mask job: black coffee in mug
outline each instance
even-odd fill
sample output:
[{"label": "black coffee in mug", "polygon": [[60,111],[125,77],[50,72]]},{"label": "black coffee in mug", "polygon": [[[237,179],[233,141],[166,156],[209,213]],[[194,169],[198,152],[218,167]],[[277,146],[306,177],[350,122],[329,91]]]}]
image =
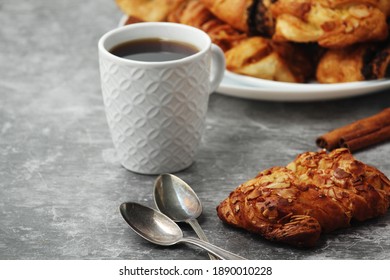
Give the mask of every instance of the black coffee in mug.
[{"label": "black coffee in mug", "polygon": [[125,42],[113,47],[109,52],[119,57],[134,60],[148,62],[160,62],[180,59],[194,54],[198,52],[198,49],[192,45],[180,42],[155,38],[144,39],[129,41]]}]

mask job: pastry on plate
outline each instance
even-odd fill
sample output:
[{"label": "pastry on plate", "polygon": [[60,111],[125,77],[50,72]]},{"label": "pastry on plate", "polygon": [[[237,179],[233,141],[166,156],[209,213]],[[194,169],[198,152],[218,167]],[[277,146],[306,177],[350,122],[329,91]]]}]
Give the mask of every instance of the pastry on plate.
[{"label": "pastry on plate", "polygon": [[316,55],[312,48],[308,46],[300,46],[286,42],[281,43],[275,42],[269,39],[257,36],[253,36],[241,41],[234,47],[229,50],[225,53],[227,69],[233,72],[254,77],[270,80],[286,82],[295,82],[302,83],[312,78],[315,70],[315,59]]},{"label": "pastry on plate", "polygon": [[349,227],[351,220],[362,221],[385,214],[390,204],[390,181],[383,173],[373,167],[356,160],[346,148],[340,148],[328,153],[324,151],[318,152],[308,152],[298,155],[295,160],[285,167],[274,167],[261,172],[254,178],[242,184],[230,193],[229,197],[222,201],[217,208],[217,213],[220,219],[233,226],[241,228],[260,235],[270,240],[281,242],[301,247],[311,247],[316,245],[322,232],[328,232],[342,228]]},{"label": "pastry on plate", "polygon": [[226,22],[234,28],[244,32],[248,32],[249,30],[248,24],[250,9],[254,4],[255,1],[251,0],[200,0],[210,11],[223,21]]},{"label": "pastry on plate", "polygon": [[390,44],[359,44],[343,49],[335,49],[327,50],[319,60],[316,72],[316,78],[319,83],[339,83],[381,79],[386,78],[390,78]]},{"label": "pastry on plate", "polygon": [[241,32],[230,25],[217,18],[216,16],[209,11],[201,1],[197,0],[188,0],[183,2],[170,12],[167,18],[168,21],[189,25],[200,29],[206,32],[214,43],[220,47],[225,51],[231,48],[237,44],[243,39],[247,37],[246,33]]},{"label": "pastry on plate", "polygon": [[[322,83],[336,83],[386,78],[390,76],[390,70],[387,70],[390,59],[390,48],[384,47],[388,34],[388,27],[385,17],[390,14],[390,2],[386,0],[264,0],[164,0],[160,1],[150,0],[114,0],[128,17],[126,24],[145,21],[166,21],[186,24],[203,30],[210,36],[213,42],[225,52],[228,70],[240,74],[268,80],[299,83],[315,81]],[[320,53],[326,53],[320,59]]]},{"label": "pastry on plate", "polygon": [[262,0],[258,1],[250,0],[200,0],[215,16],[237,29],[251,35],[259,35],[269,37],[272,35],[274,27],[274,20],[271,13],[270,8],[272,4],[276,0]]},{"label": "pastry on plate", "polygon": [[389,12],[389,4],[382,0],[262,0],[258,1],[240,0],[201,0],[216,16],[242,31],[252,33],[256,32],[262,36],[270,36],[276,41],[289,41],[301,43],[316,42],[322,47],[331,48],[340,48],[363,42],[380,41],[386,39],[388,32],[386,19]]},{"label": "pastry on plate", "polygon": [[382,41],[387,38],[388,32],[385,13],[380,8],[380,0],[302,0],[298,1],[294,0],[277,0],[271,7],[273,15],[276,21],[275,31],[273,38],[279,41],[284,40],[298,42],[317,42],[320,46],[328,48],[343,48],[358,43],[376,41]]}]

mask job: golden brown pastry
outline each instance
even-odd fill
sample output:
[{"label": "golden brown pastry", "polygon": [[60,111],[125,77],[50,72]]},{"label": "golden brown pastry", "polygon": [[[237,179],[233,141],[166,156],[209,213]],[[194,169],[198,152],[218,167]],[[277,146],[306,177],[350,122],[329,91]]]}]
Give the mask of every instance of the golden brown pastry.
[{"label": "golden brown pastry", "polygon": [[331,50],[326,52],[321,58],[317,67],[316,76],[318,82],[323,83],[338,83],[347,82],[362,81],[365,79],[361,70],[362,70],[364,63],[364,57],[367,52],[367,48],[363,45],[356,46],[358,47],[353,46],[348,48]]},{"label": "golden brown pastry", "polygon": [[220,19],[235,28],[241,31],[245,32],[249,32],[248,24],[249,8],[253,5],[255,1],[251,0],[200,0],[208,9]]},{"label": "golden brown pastry", "polygon": [[117,5],[125,14],[139,19],[143,21],[164,21],[171,10],[172,11],[179,5],[187,0],[115,0]]},{"label": "golden brown pastry", "polygon": [[310,42],[316,42],[320,45],[327,48],[341,48],[361,42],[378,41],[386,39],[388,32],[385,13],[380,9],[387,9],[386,5],[380,5],[381,0],[278,0],[271,6],[272,14],[276,21],[275,32],[272,39],[279,41]]},{"label": "golden brown pastry", "polygon": [[390,4],[384,0],[263,0],[257,1],[251,0],[201,0],[216,16],[234,27],[251,35],[271,36],[275,41],[289,41],[302,43],[315,42],[326,48],[341,48],[362,42],[381,41],[387,37],[388,33],[386,18],[390,13]]},{"label": "golden brown pastry", "polygon": [[219,19],[206,8],[200,0],[189,0],[184,2],[169,13],[167,21],[189,25],[200,29],[206,32],[210,36],[211,40],[225,51],[231,48],[237,44],[243,39],[247,37],[247,35],[235,29]]},{"label": "golden brown pastry", "polygon": [[255,36],[247,38],[225,53],[227,69],[233,72],[263,79],[287,82],[304,82],[313,76],[314,71],[313,62],[313,55],[308,55],[307,48],[288,43],[277,43],[262,37]]},{"label": "golden brown pastry", "polygon": [[181,5],[169,14],[168,21],[176,22],[193,26],[203,30],[208,33],[214,43],[220,46],[225,52],[227,68],[234,72],[255,77],[272,80],[288,82],[304,82],[310,77],[314,76],[314,65],[312,62],[312,56],[308,56],[307,48],[302,48],[290,43],[275,43],[268,39],[260,37],[248,37],[242,32],[236,30],[219,19],[206,8],[202,1],[196,0],[189,0]]},{"label": "golden brown pastry", "polygon": [[274,19],[271,13],[270,8],[273,2],[277,0],[200,0],[213,14],[236,29],[244,32],[250,35],[256,35],[268,37],[272,36],[274,28]]},{"label": "golden brown pastry", "polygon": [[[170,21],[194,26],[208,33],[214,43],[218,45],[225,51],[228,69],[237,73],[259,78],[287,82],[309,82],[315,77],[322,83],[350,82],[389,77],[390,73],[387,69],[390,61],[389,50],[379,47],[379,43],[353,44],[360,41],[380,40],[388,34],[385,14],[390,14],[390,2],[386,0],[264,0],[257,1],[251,0],[165,0],[161,1],[149,0],[116,0],[119,7],[129,15],[127,23],[143,21]],[[317,69],[319,47],[314,53],[312,47],[308,48],[307,44],[293,43],[298,42],[310,42],[330,48],[322,58]],[[372,50],[378,53],[380,48],[380,54],[375,55]]]},{"label": "golden brown pastry", "polygon": [[347,149],[342,148],[335,150],[328,154],[324,151],[318,152],[308,152],[298,155],[296,159],[285,167],[274,167],[261,172],[254,178],[241,185],[230,194],[217,208],[217,213],[220,219],[229,224],[261,235],[267,239],[281,242],[297,246],[308,247],[315,246],[322,232],[329,232],[340,228],[349,227],[351,220],[363,221],[384,214],[388,209],[390,202],[390,181],[385,175],[375,168],[356,160]]},{"label": "golden brown pastry", "polygon": [[361,81],[386,78],[390,78],[390,45],[378,44],[360,44],[342,49],[332,49],[326,51],[319,61],[316,72],[316,78],[319,83],[337,83]]}]

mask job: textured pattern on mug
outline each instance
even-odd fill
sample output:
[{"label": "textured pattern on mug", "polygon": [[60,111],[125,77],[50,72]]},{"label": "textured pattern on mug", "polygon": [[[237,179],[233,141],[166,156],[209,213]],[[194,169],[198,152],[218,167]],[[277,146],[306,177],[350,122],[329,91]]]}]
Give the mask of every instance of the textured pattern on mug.
[{"label": "textured pattern on mug", "polygon": [[192,62],[190,67],[186,66],[168,69],[142,69],[116,64],[101,58],[100,65],[103,97],[105,105],[107,119],[113,140],[122,164],[128,169],[136,172],[147,173],[157,173],[178,171],[189,166],[192,162],[203,132],[204,120],[207,110],[209,91],[209,65],[203,61]]}]

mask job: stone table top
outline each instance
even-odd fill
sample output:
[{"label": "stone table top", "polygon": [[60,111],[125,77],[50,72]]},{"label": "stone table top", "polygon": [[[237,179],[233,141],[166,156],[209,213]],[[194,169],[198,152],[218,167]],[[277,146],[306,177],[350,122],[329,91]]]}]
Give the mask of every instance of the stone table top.
[{"label": "stone table top", "polygon": [[[97,48],[97,42],[100,36],[117,25],[122,14],[112,0],[26,1],[1,0],[0,6],[0,259],[207,259],[207,253],[183,244],[168,248],[151,244],[137,236],[125,223],[119,213],[119,204],[125,201],[136,201],[150,206],[154,205],[152,193],[155,176],[135,174],[124,169],[118,161],[111,141],[105,116],[100,87]],[[217,217],[215,208],[234,188],[262,170],[275,165],[285,165],[301,152],[317,150],[314,138],[332,129],[376,113],[390,105],[390,94],[386,91],[353,98],[322,102],[271,102],[235,98],[216,93],[211,96],[204,135],[194,164],[189,168],[176,174],[191,185],[203,203],[203,213],[199,221],[209,239],[212,243],[250,259],[390,259],[390,214],[322,236],[319,246],[309,251],[269,242],[256,235],[224,225]],[[358,159],[377,167],[390,176],[390,142],[370,148],[355,154]],[[185,235],[195,235],[188,226],[182,225]]]}]

